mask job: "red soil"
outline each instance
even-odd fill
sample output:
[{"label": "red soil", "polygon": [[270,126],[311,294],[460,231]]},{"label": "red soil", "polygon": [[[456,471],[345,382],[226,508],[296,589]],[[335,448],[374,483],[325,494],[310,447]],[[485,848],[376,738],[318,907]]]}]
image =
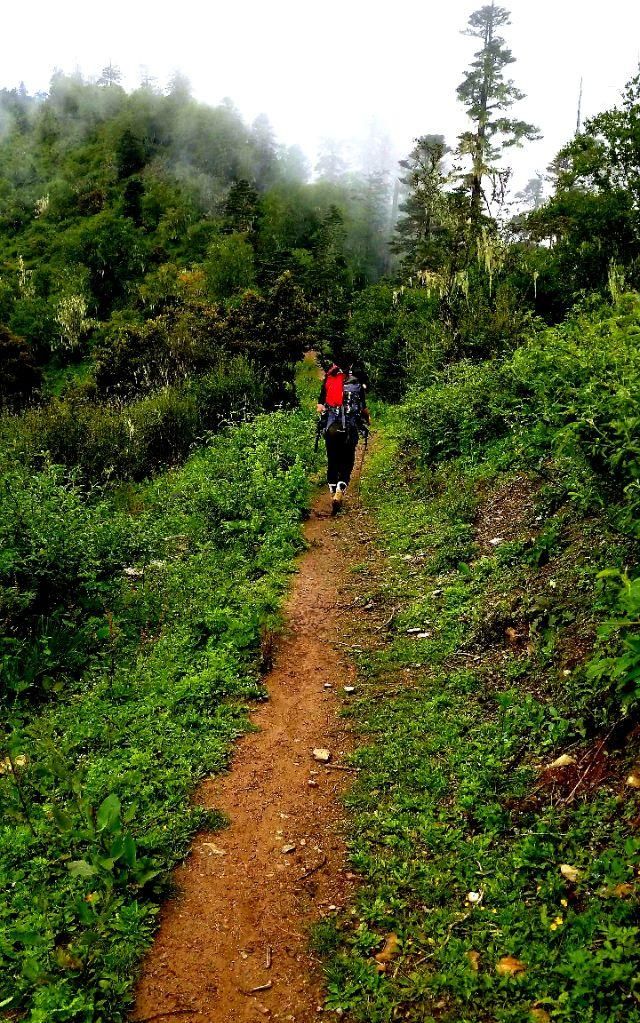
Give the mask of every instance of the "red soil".
[{"label": "red soil", "polygon": [[[353,672],[332,645],[341,637],[340,594],[344,586],[346,568],[336,540],[349,529],[348,511],[334,521],[328,516],[328,497],[320,498],[305,529],[309,550],[301,557],[286,608],[286,630],[275,651],[274,666],[265,681],[271,699],[253,712],[252,720],[258,730],[239,741],[229,774],[204,781],[195,795],[196,801],[226,813],[231,825],[218,833],[198,835],[188,860],[174,874],[179,895],[164,906],[158,936],[144,963],[132,1021],[172,1019],[176,1023],[242,1023],[267,1018],[305,1023],[318,1018],[323,998],[321,969],[307,946],[310,924],[346,905],[354,879],[346,865],[340,796],[351,775],[339,769],[351,742],[334,693],[350,682]],[[313,760],[315,747],[331,750],[329,767]]]}]

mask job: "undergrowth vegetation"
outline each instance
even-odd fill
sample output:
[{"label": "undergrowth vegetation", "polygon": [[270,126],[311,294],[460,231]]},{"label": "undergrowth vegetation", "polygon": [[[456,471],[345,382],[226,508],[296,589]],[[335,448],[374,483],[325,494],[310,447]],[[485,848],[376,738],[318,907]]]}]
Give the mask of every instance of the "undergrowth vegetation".
[{"label": "undergrowth vegetation", "polygon": [[375,604],[384,623],[383,640],[353,636],[360,667],[360,698],[351,711],[369,741],[354,757],[360,775],[350,795],[352,860],[364,879],[356,905],[322,940],[329,955],[329,1006],[366,1023],[404,1021],[607,1023],[640,1020],[638,894],[640,851],[637,759],[640,754],[640,639],[638,585],[638,296],[628,295],[613,306],[578,314],[557,328],[538,330],[506,357],[450,363],[425,382],[415,381],[402,405],[377,411],[384,424],[362,491],[378,528],[384,559],[369,566],[362,603]]},{"label": "undergrowth vegetation", "polygon": [[0,597],[2,677],[0,759],[0,886],[5,894],[0,911],[0,1008],[5,1015],[38,1023],[70,1019],[87,1022],[122,1020],[140,956],[154,931],[158,902],[166,887],[168,869],[184,854],[195,828],[220,825],[188,800],[196,780],[225,766],[231,741],[248,727],[247,701],[261,697],[261,649],[279,620],[279,606],[293,557],[301,546],[299,521],[308,499],[308,471],[313,458],[311,429],[306,412],[281,412],[226,431],[179,467],[143,485],[95,492],[60,467],[46,465],[33,475],[17,464],[7,468],[2,485]]}]

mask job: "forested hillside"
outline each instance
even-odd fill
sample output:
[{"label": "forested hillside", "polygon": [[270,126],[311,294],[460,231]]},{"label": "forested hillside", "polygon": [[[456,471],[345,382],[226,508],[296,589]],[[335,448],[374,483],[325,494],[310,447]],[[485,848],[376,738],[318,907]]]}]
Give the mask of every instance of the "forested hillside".
[{"label": "forested hillside", "polygon": [[[163,386],[180,389],[187,377],[197,376],[206,392],[213,375],[247,374],[247,359],[258,373],[251,391],[266,387],[267,401],[282,400],[291,381],[291,368],[311,338],[331,341],[343,331],[351,289],[378,277],[385,263],[385,231],[388,225],[388,184],[380,174],[306,183],[308,172],[301,152],[277,146],[265,117],[248,128],[230,103],[211,109],[191,100],[185,80],[175,77],[166,96],[148,86],[127,95],[112,68],[96,85],[56,74],[47,96],[30,97],[22,90],[4,91],[0,97],[0,259],[3,265],[0,292],[3,355],[0,396],[3,405],[14,409],[37,394],[61,396],[71,382],[73,399],[133,401]],[[84,463],[91,453],[63,451],[64,438],[57,438],[56,457]],[[206,410],[190,432],[213,424],[216,408]]]},{"label": "forested hillside", "polygon": [[248,126],[230,102],[211,108],[195,101],[181,75],[162,94],[151,81],[127,93],[110,65],[96,83],[56,73],[45,96],[0,90],[0,877],[0,1017],[12,1023],[116,1023],[127,1017],[137,974],[175,863],[186,855],[195,830],[225,823],[190,800],[195,784],[227,766],[233,741],[249,728],[249,705],[269,697],[261,681],[273,658],[284,596],[321,465],[313,446],[316,370],[301,359],[310,350],[354,366],[370,388],[374,434],[357,501],[352,486],[340,527],[352,591],[340,641],[359,670],[345,707],[359,743],[347,767],[355,781],[347,796],[349,856],[359,884],[352,902],[325,910],[310,939],[327,970],[326,1012],[364,1023],[550,1023],[630,1023],[640,1020],[638,887],[640,803],[640,75],[629,81],[619,105],[582,124],[548,169],[514,196],[508,152],[539,137],[540,128],[520,119],[507,10],[491,4],[471,14],[466,28],[478,49],[457,90],[468,124],[457,140],[424,123],[394,182],[381,161],[358,174],[328,158],[311,175],[301,150],[279,146],[265,117]]}]

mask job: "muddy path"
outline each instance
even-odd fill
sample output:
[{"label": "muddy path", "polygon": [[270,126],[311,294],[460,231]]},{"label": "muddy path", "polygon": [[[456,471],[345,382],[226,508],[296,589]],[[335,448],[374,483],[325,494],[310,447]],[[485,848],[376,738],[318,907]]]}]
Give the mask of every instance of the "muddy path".
[{"label": "muddy path", "polygon": [[[323,998],[321,969],[307,945],[310,924],[344,906],[354,882],[346,861],[340,796],[349,782],[349,771],[340,769],[353,740],[339,715],[344,688],[353,680],[354,670],[339,653],[345,623],[341,602],[354,552],[345,560],[343,543],[356,533],[357,499],[353,492],[343,513],[331,519],[328,495],[318,498],[304,529],[309,548],[299,560],[285,611],[286,629],[276,648],[273,667],[265,681],[270,698],[251,715],[258,730],[239,740],[228,774],[202,782],[195,799],[228,815],[231,826],[214,834],[199,834],[188,858],[175,874],[178,895],[163,908],[158,936],[145,962],[137,993],[133,1021],[170,1019],[176,1023],[240,1023],[262,1019],[303,1022],[318,1020]],[[329,749],[332,759],[327,767],[313,759],[314,748]]]}]

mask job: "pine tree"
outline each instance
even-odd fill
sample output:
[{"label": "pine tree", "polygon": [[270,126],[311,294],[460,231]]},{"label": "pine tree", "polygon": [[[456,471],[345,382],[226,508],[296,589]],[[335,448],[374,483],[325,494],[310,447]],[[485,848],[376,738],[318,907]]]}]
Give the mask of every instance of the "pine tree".
[{"label": "pine tree", "polygon": [[534,140],[541,137],[537,128],[527,122],[508,117],[508,110],[525,97],[513,81],[504,77],[505,68],[516,60],[497,31],[510,23],[509,11],[492,3],[471,13],[465,34],[480,39],[482,44],[457,90],[458,98],[464,105],[473,126],[459,137],[459,156],[471,158],[471,169],[463,178],[470,195],[470,210],[472,230],[477,235],[481,226],[483,201],[486,201],[483,184],[485,178],[499,174],[496,164],[505,148],[521,144],[525,140]]},{"label": "pine tree", "polygon": [[530,179],[522,190],[516,194],[516,199],[520,200],[522,205],[525,210],[537,210],[542,204],[544,200],[544,176],[537,172],[536,175]]},{"label": "pine tree", "polygon": [[406,159],[399,161],[404,173],[400,179],[406,194],[399,206],[401,215],[395,227],[395,236],[391,243],[391,251],[401,256],[405,269],[436,269],[442,262],[448,207],[448,201],[444,189],[447,179],[443,166],[443,160],[448,150],[443,135],[425,135],[415,140],[414,148]]},{"label": "pine tree", "polygon": [[342,154],[343,150],[342,144],[334,139],[326,138],[321,141],[320,149],[315,168],[316,173],[319,178],[330,183],[337,183],[344,179],[348,169],[348,165]]},{"label": "pine tree", "polygon": [[110,62],[108,65],[103,68],[97,84],[101,86],[113,87],[120,84],[122,78],[122,74],[119,68]]},{"label": "pine tree", "polygon": [[254,230],[260,214],[260,206],[258,193],[254,186],[245,179],[241,179],[231,184],[223,209],[223,230],[227,233],[249,234]]}]

